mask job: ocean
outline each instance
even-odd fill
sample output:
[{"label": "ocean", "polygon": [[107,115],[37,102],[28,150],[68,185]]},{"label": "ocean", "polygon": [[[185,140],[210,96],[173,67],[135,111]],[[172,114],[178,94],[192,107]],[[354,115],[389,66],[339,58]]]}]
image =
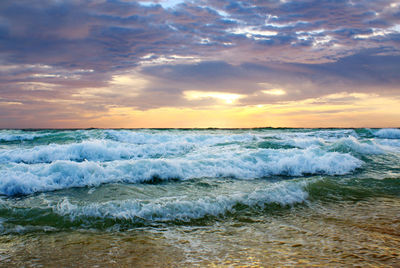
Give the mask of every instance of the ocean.
[{"label": "ocean", "polygon": [[207,266],[230,267],[241,266],[254,267],[295,265],[385,267],[400,265],[400,129],[305,129],[258,128],[254,129],[98,129],[76,130],[0,130],[0,266],[7,267],[21,266],[116,267],[180,267]]}]

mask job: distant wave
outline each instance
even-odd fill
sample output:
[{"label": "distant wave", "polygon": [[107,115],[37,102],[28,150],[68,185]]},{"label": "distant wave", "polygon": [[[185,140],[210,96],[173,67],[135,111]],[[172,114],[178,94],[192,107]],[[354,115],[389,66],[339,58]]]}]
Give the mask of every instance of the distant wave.
[{"label": "distant wave", "polygon": [[0,141],[7,141],[5,142],[15,141],[32,140],[39,137],[44,137],[50,135],[48,134],[29,133],[15,133],[15,131],[2,131],[2,133],[0,133]]},{"label": "distant wave", "polygon": [[173,131],[165,133],[161,132],[162,133],[141,132],[125,130],[106,130],[105,133],[107,138],[118,141],[126,143],[141,144],[156,144],[169,142],[192,143],[199,145],[211,145],[235,142],[244,142],[258,139],[256,135],[248,133],[242,134],[234,134],[226,135],[226,133],[199,133],[195,131],[189,131],[185,133],[181,131]]},{"label": "distant wave", "polygon": [[382,154],[385,152],[384,147],[380,146],[380,145],[373,141],[365,142],[361,142],[356,139],[357,138],[351,137],[347,137],[349,138],[342,138],[333,143],[334,144],[329,145],[329,149],[332,151],[347,152],[351,153],[368,154]]},{"label": "distant wave", "polygon": [[380,138],[396,139],[400,139],[400,129],[397,129],[389,128],[387,129],[381,129],[375,132],[374,135]]}]

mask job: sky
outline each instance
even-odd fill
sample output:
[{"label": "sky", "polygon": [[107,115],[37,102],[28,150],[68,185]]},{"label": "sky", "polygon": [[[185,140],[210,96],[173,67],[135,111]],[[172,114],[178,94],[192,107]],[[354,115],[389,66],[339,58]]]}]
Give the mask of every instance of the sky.
[{"label": "sky", "polygon": [[129,128],[284,127],[400,127],[400,1],[387,0],[252,0],[248,1],[226,0],[147,0],[139,1],[117,0],[0,0],[0,128]]}]

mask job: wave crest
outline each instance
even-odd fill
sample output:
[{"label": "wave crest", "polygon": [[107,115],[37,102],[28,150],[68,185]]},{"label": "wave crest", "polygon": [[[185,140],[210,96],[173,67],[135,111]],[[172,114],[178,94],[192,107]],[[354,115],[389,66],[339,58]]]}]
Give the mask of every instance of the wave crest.
[{"label": "wave crest", "polygon": [[0,194],[7,195],[28,194],[36,192],[55,190],[74,187],[94,186],[104,183],[116,182],[137,183],[149,181],[156,177],[162,180],[175,179],[184,180],[205,177],[233,177],[243,179],[259,178],[273,175],[298,176],[309,174],[343,175],[353,171],[361,166],[363,162],[349,154],[343,154],[335,152],[328,152],[315,148],[303,150],[297,149],[283,150],[261,149],[240,154],[229,151],[215,155],[206,154],[176,159],[154,159],[132,160],[121,160],[109,162],[75,162],[58,160],[49,164],[36,164],[32,165],[22,164],[11,164],[0,170],[0,177],[4,178],[0,182]]}]

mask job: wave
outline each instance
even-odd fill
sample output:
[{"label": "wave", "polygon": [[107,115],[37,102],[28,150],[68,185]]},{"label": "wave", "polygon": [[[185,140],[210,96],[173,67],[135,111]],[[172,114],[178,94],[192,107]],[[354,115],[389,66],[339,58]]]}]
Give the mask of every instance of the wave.
[{"label": "wave", "polygon": [[105,131],[107,138],[121,142],[127,143],[138,144],[158,144],[162,143],[171,142],[193,143],[200,146],[221,144],[236,142],[245,142],[257,140],[258,138],[256,135],[248,133],[244,134],[236,134],[218,133],[214,134],[206,133],[197,133],[192,131],[184,134],[181,132],[176,132],[172,131],[167,133],[157,132],[157,133],[146,131],[111,130],[110,130]]},{"label": "wave", "polygon": [[203,218],[207,216],[219,216],[229,212],[234,213],[236,205],[244,205],[250,207],[255,207],[263,209],[266,205],[274,203],[282,206],[291,205],[304,202],[307,198],[308,194],[305,188],[310,182],[304,181],[285,181],[271,184],[267,187],[257,189],[249,193],[237,192],[230,193],[229,195],[219,195],[207,196],[194,200],[187,199],[185,195],[180,197],[163,198],[149,201],[133,200],[132,199],[95,203],[83,205],[72,203],[66,198],[53,207],[53,211],[60,215],[70,217],[72,220],[83,217],[106,218],[135,221],[165,222],[168,221],[188,221]]},{"label": "wave", "polygon": [[266,134],[271,137],[275,137],[282,140],[286,140],[290,141],[293,139],[300,139],[298,140],[307,139],[314,139],[326,141],[333,141],[342,138],[350,137],[359,138],[359,136],[355,130],[351,129],[326,130],[316,130],[308,129],[310,130],[305,130],[290,132],[282,132]]},{"label": "wave", "polygon": [[93,161],[108,161],[124,159],[155,158],[180,155],[187,153],[193,149],[194,145],[183,143],[167,143],[147,145],[133,145],[104,140],[90,140],[79,143],[63,144],[55,144],[36,146],[32,148],[0,150],[0,163],[15,162],[32,163],[47,163],[59,160],[82,161],[86,160]]},{"label": "wave", "polygon": [[388,129],[381,129],[375,132],[374,135],[380,138],[395,139],[400,139],[400,129],[390,128],[386,128]]},{"label": "wave", "polygon": [[385,152],[383,147],[376,143],[372,141],[365,142],[361,142],[355,138],[353,137],[349,137],[347,138],[342,138],[337,141],[329,146],[329,150],[333,151],[354,153],[361,154],[382,154]]},{"label": "wave", "polygon": [[9,142],[13,143],[18,142],[31,145],[38,144],[63,143],[71,141],[81,141],[89,139],[104,138],[103,130],[0,130],[0,142],[8,143]]},{"label": "wave", "polygon": [[386,150],[389,151],[399,151],[400,149],[400,140],[394,139],[377,139],[376,142],[380,146]]},{"label": "wave", "polygon": [[338,141],[339,140],[349,138],[356,139],[360,138],[355,131],[351,129],[345,129],[341,130],[324,130],[304,132],[275,133],[263,138],[275,138],[282,144],[292,146],[299,148],[307,148],[313,146],[325,146]]},{"label": "wave", "polygon": [[[357,154],[382,154],[388,151],[397,151],[399,147],[395,139],[367,139],[361,140],[351,136],[336,138],[339,134],[335,133],[335,138],[325,139],[296,133],[291,138],[285,134],[279,138],[267,136],[241,135],[230,135],[186,134],[182,135],[174,134],[159,135],[126,131],[130,133],[127,139],[130,143],[106,139],[99,139],[85,140],[77,143],[38,145],[27,148],[22,148],[0,149],[0,163],[25,163],[29,164],[50,163],[58,160],[81,161],[100,161],[104,162],[118,160],[164,158],[174,158],[189,155],[207,158],[212,153],[216,155],[221,154],[228,150],[246,154],[253,149],[276,149],[279,153],[286,149],[298,148],[303,149],[318,148],[325,150]],[[122,131],[112,131],[117,133],[121,135]]]},{"label": "wave", "polygon": [[281,142],[284,144],[289,145],[300,148],[307,148],[313,146],[321,146],[326,145],[326,140],[323,139],[319,137],[300,137],[302,138],[294,137],[296,138],[288,139]]},{"label": "wave", "polygon": [[246,187],[237,187],[204,192],[198,195],[191,195],[186,192],[171,196],[159,196],[151,198],[145,197],[145,199],[130,197],[124,200],[115,199],[107,201],[96,199],[83,200],[74,198],[74,196],[65,196],[60,199],[55,196],[42,194],[34,197],[15,199],[0,200],[0,211],[2,215],[0,219],[0,234],[17,232],[21,233],[44,230],[48,231],[75,228],[110,228],[114,230],[120,228],[130,228],[138,224],[143,225],[181,221],[186,222],[211,217],[217,217],[239,213],[244,210],[254,213],[267,209],[274,209],[278,206],[282,208],[305,202],[308,198],[308,186],[320,179],[302,179],[276,182],[265,182],[256,186]]},{"label": "wave", "polygon": [[280,148],[275,144],[281,144],[281,147],[287,146],[297,148],[304,148],[302,149],[317,147],[331,151],[344,152],[342,153],[365,154],[367,155],[372,154],[383,154],[387,151],[393,151],[392,147],[396,147],[397,143],[391,142],[385,142],[382,140],[376,141],[369,139],[360,140],[353,136],[344,137],[331,139],[323,139],[319,137],[294,137],[291,139],[288,138],[284,140],[274,140],[273,142],[269,141],[269,143],[272,143],[276,148]]},{"label": "wave", "polygon": [[315,148],[303,150],[297,149],[283,150],[261,149],[239,153],[235,151],[226,150],[217,154],[198,154],[175,159],[152,159],[130,160],[118,160],[110,162],[91,162],[87,161],[77,162],[58,160],[49,164],[35,164],[9,163],[0,170],[0,194],[7,195],[30,194],[35,192],[50,191],[74,187],[95,186],[100,184],[113,182],[140,183],[157,179],[162,180],[177,179],[182,180],[206,177],[231,177],[243,179],[249,179],[265,177],[273,175],[294,176],[302,176],[308,174],[317,174],[340,175],[349,173],[360,167],[364,162],[346,153],[328,152]]},{"label": "wave", "polygon": [[[94,196],[88,195],[89,189],[60,193],[50,193],[31,196],[23,198],[0,198],[0,233],[41,231],[41,229],[49,231],[69,228],[122,229],[168,222],[174,224],[178,221],[188,222],[200,219],[213,220],[213,217],[256,215],[267,210],[271,212],[294,205],[303,203],[348,201],[363,200],[367,198],[394,195],[399,196],[399,182],[397,178],[350,180],[342,180],[335,178],[326,178],[322,177],[300,178],[275,182],[260,180],[254,182],[227,180],[216,187],[201,187],[194,181],[181,185],[163,185],[138,193],[142,187],[131,188],[132,191],[125,191],[125,186],[115,186],[96,188]],[[203,179],[202,183],[212,183],[216,180]],[[113,193],[116,195],[104,197]]]},{"label": "wave", "polygon": [[42,137],[48,136],[51,134],[45,133],[29,133],[10,131],[1,131],[0,136],[0,142],[22,141],[27,140],[33,140],[37,138]]}]

